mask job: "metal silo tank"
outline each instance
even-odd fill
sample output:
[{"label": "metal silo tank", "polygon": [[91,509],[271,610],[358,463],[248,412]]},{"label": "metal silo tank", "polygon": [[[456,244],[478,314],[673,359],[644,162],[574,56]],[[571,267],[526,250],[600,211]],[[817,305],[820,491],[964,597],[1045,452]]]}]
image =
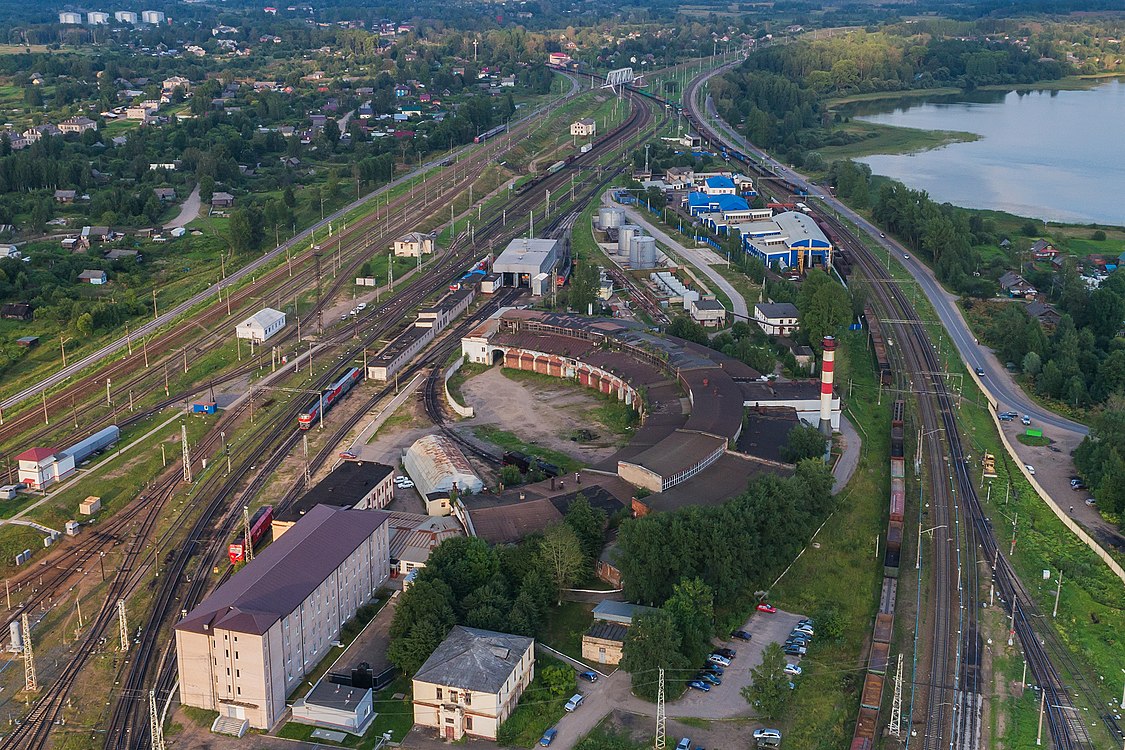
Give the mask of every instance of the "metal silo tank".
[{"label": "metal silo tank", "polygon": [[655,238],[648,236],[634,238],[631,249],[635,248],[637,253],[637,263],[633,265],[635,268],[648,269],[656,267],[656,249]]}]

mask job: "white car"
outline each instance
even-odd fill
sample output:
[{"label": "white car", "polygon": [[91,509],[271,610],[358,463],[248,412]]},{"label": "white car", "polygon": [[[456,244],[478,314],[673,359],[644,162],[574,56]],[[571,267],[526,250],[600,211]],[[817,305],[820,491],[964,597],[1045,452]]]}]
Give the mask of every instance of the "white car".
[{"label": "white car", "polygon": [[397,486],[402,489],[410,489],[415,487],[415,483],[409,480],[398,484]]},{"label": "white car", "polygon": [[406,481],[410,481],[408,477],[404,475],[399,475],[394,478],[394,482],[396,483],[400,483]]},{"label": "white car", "polygon": [[1034,476],[1036,472],[1033,466],[1029,464],[1025,464],[1024,466],[1028,473]]},{"label": "white car", "polygon": [[565,705],[564,708],[567,712],[572,712],[578,708],[582,703],[585,697],[581,694],[574,694]]},{"label": "white car", "polygon": [[367,303],[359,303],[356,308],[358,311],[362,311],[366,309],[367,305]]},{"label": "white car", "polygon": [[800,676],[802,673],[802,669],[799,665],[795,664],[786,664],[784,671],[785,674],[795,676]]}]

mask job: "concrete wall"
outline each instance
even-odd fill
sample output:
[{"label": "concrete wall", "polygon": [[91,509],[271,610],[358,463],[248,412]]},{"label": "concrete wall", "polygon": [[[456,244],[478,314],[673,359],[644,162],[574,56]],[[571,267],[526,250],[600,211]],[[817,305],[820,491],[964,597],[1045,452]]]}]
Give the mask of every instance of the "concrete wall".
[{"label": "concrete wall", "polygon": [[448,380],[462,367],[467,359],[463,356],[445,370],[443,378],[443,387],[445,398],[447,403],[453,411],[462,417],[466,418],[470,418],[475,415],[475,411],[472,406],[463,406],[453,398],[448,388]]}]

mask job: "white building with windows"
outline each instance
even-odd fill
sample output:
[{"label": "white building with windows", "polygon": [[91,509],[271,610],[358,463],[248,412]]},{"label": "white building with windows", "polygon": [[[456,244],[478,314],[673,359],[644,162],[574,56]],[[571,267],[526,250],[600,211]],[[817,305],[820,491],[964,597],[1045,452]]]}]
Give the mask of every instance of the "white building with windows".
[{"label": "white building with windows", "polygon": [[583,118],[574,122],[570,126],[570,135],[580,137],[590,137],[596,135],[596,121],[591,118]]},{"label": "white building with windows", "polygon": [[181,704],[219,712],[216,725],[221,731],[240,735],[248,728],[271,729],[287,711],[286,698],[330,651],[343,626],[382,587],[389,577],[389,514],[381,511],[340,509],[322,505],[312,509],[281,538],[264,548],[256,557],[174,626]]},{"label": "white building with windows", "polygon": [[455,741],[467,736],[496,740],[499,727],[513,712],[521,695],[534,678],[534,638],[460,626],[456,626],[413,677],[414,720],[416,724],[435,730],[444,740]]},{"label": "white building with windows", "polygon": [[270,308],[265,308],[239,324],[237,328],[237,337],[249,340],[254,343],[263,343],[284,327],[286,323],[286,316],[283,312]]},{"label": "white building with windows", "polygon": [[787,336],[799,329],[799,310],[793,303],[759,303],[754,305],[754,320],[766,334],[777,336]]}]

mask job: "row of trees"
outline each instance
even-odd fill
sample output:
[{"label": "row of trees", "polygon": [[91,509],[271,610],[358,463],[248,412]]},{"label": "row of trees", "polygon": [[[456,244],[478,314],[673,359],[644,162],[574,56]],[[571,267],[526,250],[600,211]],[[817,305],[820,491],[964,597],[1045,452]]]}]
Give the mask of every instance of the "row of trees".
[{"label": "row of trees", "polygon": [[1122,518],[1125,513],[1125,397],[1119,392],[1114,394],[1096,416],[1091,427],[1090,433],[1077,448],[1074,455],[1076,467],[1087,483],[1102,510]]},{"label": "row of trees", "polygon": [[531,636],[538,636],[561,589],[569,587],[591,575],[604,541],[605,512],[591,506],[581,494],[571,504],[562,523],[548,529],[543,535],[527,539],[515,546],[493,547],[478,537],[459,537],[442,542],[433,552],[412,586],[403,594],[391,624],[388,658],[407,674],[415,673],[455,624]]}]

